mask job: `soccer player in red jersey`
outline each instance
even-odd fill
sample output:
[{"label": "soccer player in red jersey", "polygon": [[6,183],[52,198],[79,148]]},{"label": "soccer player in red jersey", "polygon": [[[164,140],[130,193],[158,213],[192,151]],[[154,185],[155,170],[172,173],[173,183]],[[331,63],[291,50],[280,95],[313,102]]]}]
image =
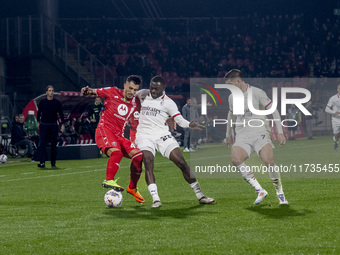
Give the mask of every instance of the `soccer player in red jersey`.
[{"label": "soccer player in red jersey", "polygon": [[123,156],[132,159],[131,168],[131,178],[129,186],[127,188],[127,192],[135,197],[137,202],[144,203],[145,201],[138,191],[137,187],[137,183],[140,177],[142,170],[142,152],[136,147],[134,143],[124,137],[124,130],[129,120],[133,117],[138,117],[141,105],[139,99],[135,95],[141,82],[141,78],[135,75],[131,75],[127,79],[123,90],[116,87],[111,87],[96,89],[92,89],[87,86],[81,89],[83,95],[95,95],[105,98],[104,105],[96,131],[95,136],[95,140],[97,145],[109,158],[107,165],[106,178],[102,184],[104,188],[110,188],[120,192],[125,190],[121,186],[117,184],[117,180],[114,179],[119,167],[120,162]]}]

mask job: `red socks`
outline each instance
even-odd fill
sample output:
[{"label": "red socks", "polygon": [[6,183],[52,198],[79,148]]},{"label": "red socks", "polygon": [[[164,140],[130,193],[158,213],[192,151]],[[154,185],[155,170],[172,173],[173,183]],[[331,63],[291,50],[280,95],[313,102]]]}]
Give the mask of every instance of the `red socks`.
[{"label": "red socks", "polygon": [[115,151],[113,152],[112,152],[108,161],[107,166],[106,176],[106,180],[114,180],[114,178],[119,168],[119,164],[123,156],[123,153],[120,151]]},{"label": "red socks", "polygon": [[129,187],[130,189],[134,189],[137,187],[137,183],[139,179],[142,172],[142,163],[143,157],[142,152],[137,152],[132,158],[132,160],[130,168],[131,172],[130,183]]}]

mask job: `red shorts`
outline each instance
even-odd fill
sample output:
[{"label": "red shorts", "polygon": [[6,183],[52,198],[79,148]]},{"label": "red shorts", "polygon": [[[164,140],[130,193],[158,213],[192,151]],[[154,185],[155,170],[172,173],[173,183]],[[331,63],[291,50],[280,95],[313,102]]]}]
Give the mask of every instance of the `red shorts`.
[{"label": "red shorts", "polygon": [[96,143],[99,148],[106,154],[106,151],[110,148],[116,148],[122,151],[122,152],[125,158],[126,157],[130,158],[129,154],[132,150],[137,149],[136,145],[134,144],[129,140],[124,137],[120,137],[112,133],[109,129],[102,127],[98,126],[96,130],[95,137]]}]

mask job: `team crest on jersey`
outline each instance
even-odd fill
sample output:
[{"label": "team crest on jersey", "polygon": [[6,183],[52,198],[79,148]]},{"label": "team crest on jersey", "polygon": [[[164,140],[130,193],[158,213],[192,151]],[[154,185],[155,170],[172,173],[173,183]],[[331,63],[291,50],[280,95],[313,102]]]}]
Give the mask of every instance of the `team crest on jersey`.
[{"label": "team crest on jersey", "polygon": [[113,142],[111,143],[113,147],[117,147],[117,142]]},{"label": "team crest on jersey", "polygon": [[119,114],[122,116],[125,116],[128,112],[128,107],[124,104],[120,104],[117,109]]},{"label": "team crest on jersey", "polygon": [[136,111],[135,113],[134,111],[134,116],[135,118],[139,118],[140,113]]}]

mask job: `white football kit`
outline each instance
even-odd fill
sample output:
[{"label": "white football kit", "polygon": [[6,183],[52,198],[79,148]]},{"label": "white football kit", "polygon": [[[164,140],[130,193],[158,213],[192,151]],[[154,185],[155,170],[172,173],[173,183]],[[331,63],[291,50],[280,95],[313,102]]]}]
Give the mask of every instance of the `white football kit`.
[{"label": "white football kit", "polygon": [[[268,97],[264,91],[258,88],[248,85],[248,89],[244,93],[244,105],[245,113],[242,115],[235,115],[236,120],[233,124],[235,127],[236,136],[236,140],[233,146],[237,146],[243,148],[247,153],[249,158],[254,151],[259,155],[260,150],[267,144],[272,144],[266,127],[268,126],[266,119],[264,115],[258,115],[254,114],[249,110],[248,103],[248,93],[251,89],[253,106],[256,110],[265,109],[271,105],[272,101]],[[233,99],[232,94],[229,97],[229,108],[232,114],[233,110]],[[277,120],[275,122],[278,129],[279,133],[282,133],[282,128],[280,124],[278,128]],[[229,122],[227,132],[227,137],[229,136],[228,132],[232,132],[230,130]]]},{"label": "white football kit", "polygon": [[[332,124],[333,134],[336,134],[340,133],[340,116],[339,114],[335,114],[335,112],[340,112],[340,96],[338,93],[330,98],[327,104],[326,111],[327,112],[332,114]],[[327,110],[327,106],[328,108],[332,111]]]},{"label": "white football kit", "polygon": [[[156,150],[160,152],[165,157],[169,158],[171,151],[179,146],[178,142],[172,136],[166,121],[169,117],[173,117],[180,126],[185,128],[189,127],[189,122],[182,117],[175,102],[164,93],[160,98],[153,99],[150,94],[147,95],[141,105],[141,110],[139,116],[139,122],[136,135],[136,144],[141,151],[146,150],[151,152],[155,155]],[[140,97],[142,101],[144,99]]]}]

